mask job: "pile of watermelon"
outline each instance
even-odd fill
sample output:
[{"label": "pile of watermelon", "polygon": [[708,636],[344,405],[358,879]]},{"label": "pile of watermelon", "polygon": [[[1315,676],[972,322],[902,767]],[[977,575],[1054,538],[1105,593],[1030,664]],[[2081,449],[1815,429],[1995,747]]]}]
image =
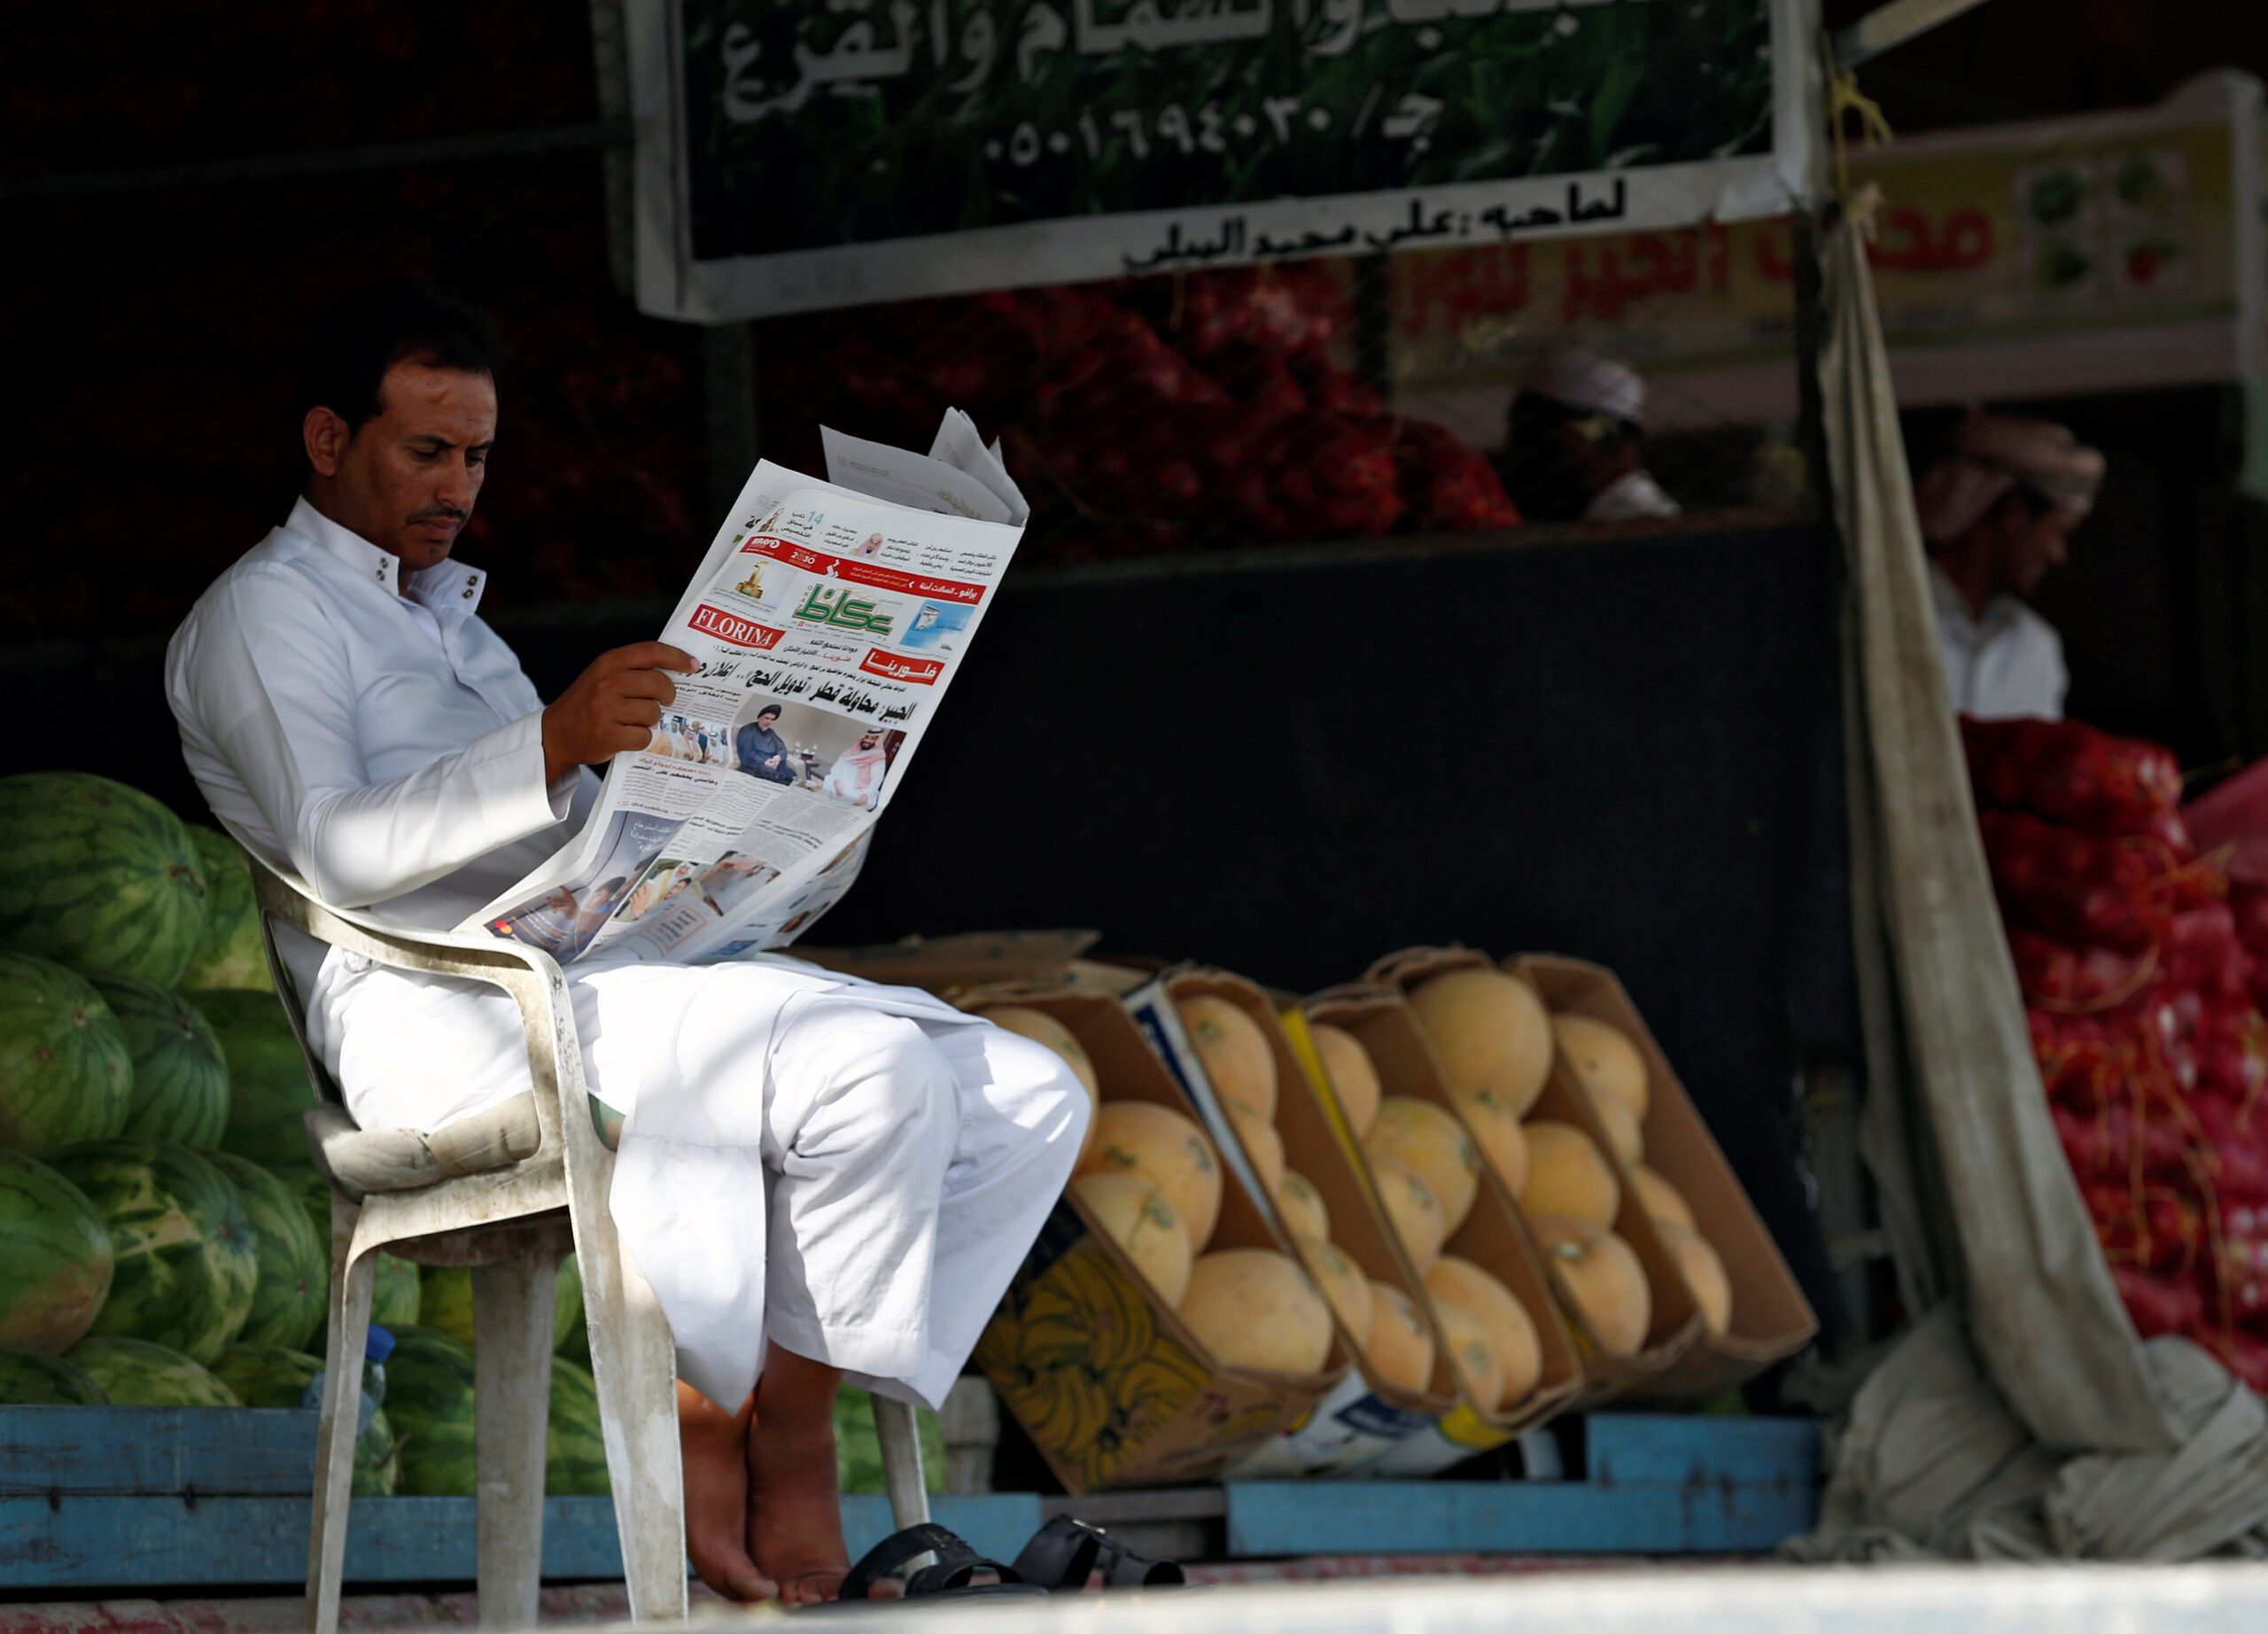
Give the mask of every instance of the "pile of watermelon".
[{"label": "pile of watermelon", "polygon": [[[225,835],[187,826],[148,796],[106,779],[75,773],[0,778],[0,1233],[9,1246],[0,1259],[0,1402],[227,1404],[235,1398],[206,1369],[239,1336],[303,1345],[322,1321],[328,1276],[327,1233],[315,1233],[288,1183],[239,1155],[229,1137],[237,1108],[313,1105],[313,1091],[267,977],[248,860]],[[232,1076],[230,1061],[279,1034],[293,1053],[288,1069]]]},{"label": "pile of watermelon", "polygon": [[[300,1119],[316,1094],[266,968],[249,860],[226,835],[188,825],[140,791],[91,774],[38,774],[0,779],[0,1405],[298,1406],[319,1367],[329,1291],[331,1192],[307,1156]],[[470,1494],[473,1489],[472,1317],[469,1272],[430,1272],[380,1254],[372,1320],[398,1334],[383,1406],[356,1445],[355,1493]],[[562,1268],[546,1484],[555,1494],[608,1490],[594,1385],[586,1368],[580,1282],[571,1258]],[[417,1326],[429,1302],[438,1328]]]},{"label": "pile of watermelon", "polygon": [[[299,1127],[316,1095],[267,970],[249,860],[228,836],[186,824],[146,794],[82,773],[0,777],[0,1404],[230,1404],[238,1397],[214,1371],[235,1346],[304,1352],[321,1339],[329,1280],[330,1192],[310,1163]],[[416,1270],[396,1264],[389,1317],[415,1321]]]},{"label": "pile of watermelon", "polygon": [[2129,1314],[2144,1337],[2178,1333],[2212,1351],[2256,1390],[2268,1391],[2268,1026],[2260,1010],[2268,935],[2245,936],[2219,863],[2198,853],[2181,819],[2179,768],[2168,751],[2070,722],[2022,720],[1962,725],[1984,843],[2056,1128]]}]

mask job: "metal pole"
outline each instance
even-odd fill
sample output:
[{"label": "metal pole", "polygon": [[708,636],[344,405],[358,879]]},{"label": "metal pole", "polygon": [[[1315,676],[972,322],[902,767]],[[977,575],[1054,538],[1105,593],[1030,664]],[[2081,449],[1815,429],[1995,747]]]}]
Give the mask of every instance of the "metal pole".
[{"label": "metal pole", "polygon": [[[627,132],[630,127],[626,27],[622,0],[590,0],[594,61],[599,109],[603,125]],[[634,231],[631,145],[626,142],[608,144],[602,155],[602,165],[610,273],[617,293],[627,298],[634,293]]]},{"label": "metal pole", "polygon": [[711,515],[721,519],[729,510],[758,456],[759,436],[756,413],[752,326],[745,321],[709,325],[701,331],[707,471]]}]

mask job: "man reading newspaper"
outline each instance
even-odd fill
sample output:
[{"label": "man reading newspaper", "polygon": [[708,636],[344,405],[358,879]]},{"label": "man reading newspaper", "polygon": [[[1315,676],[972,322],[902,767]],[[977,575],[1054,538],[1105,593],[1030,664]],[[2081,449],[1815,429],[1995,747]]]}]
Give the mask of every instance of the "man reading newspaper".
[{"label": "man reading newspaper", "polygon": [[[687,966],[625,936],[565,965],[592,1093],[623,1117],[610,1210],[672,1324],[686,1381],[679,1389],[691,1557],[703,1581],[734,1599],[811,1602],[833,1596],[847,1567],[836,1501],[831,1402],[846,1375],[892,1397],[937,1404],[1068,1178],[1088,1116],[1084,1091],[1052,1053],[913,991],[865,984],[774,955]],[[520,890],[555,925],[602,921],[638,876],[618,868],[566,881],[546,875],[594,812],[650,817],[591,768],[672,759],[661,723],[710,664],[676,644],[651,641],[605,652],[548,704],[478,613],[489,575],[451,554],[480,492],[497,432],[498,341],[487,318],[431,289],[393,281],[347,297],[320,324],[301,397],[307,486],[284,521],[211,586],[172,640],[167,680],[188,764],[216,814],[238,838],[330,902],[411,928],[451,929]],[[299,975],[314,1042],[362,1125],[434,1128],[529,1088],[520,1023],[509,999],[485,984],[399,972],[334,950]],[[770,844],[812,841],[778,861],[722,848],[655,860],[722,921],[727,884],[757,896],[788,877],[852,873],[865,833],[826,829],[799,807],[793,821],[748,824]],[[700,763],[680,775],[732,780],[732,798],[825,799]],[[839,778],[877,788],[875,751],[850,748]],[[816,910],[788,903],[770,940]]]}]

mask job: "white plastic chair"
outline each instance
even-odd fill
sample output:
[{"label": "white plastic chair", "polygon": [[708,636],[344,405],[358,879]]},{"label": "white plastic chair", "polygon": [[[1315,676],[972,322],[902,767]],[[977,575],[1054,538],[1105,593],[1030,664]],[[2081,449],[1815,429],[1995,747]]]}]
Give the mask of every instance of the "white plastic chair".
[{"label": "white plastic chair", "polygon": [[[269,967],[322,1104],[306,1117],[312,1155],[334,1187],[327,1365],[317,1444],[306,1620],[310,1634],[337,1634],[363,1356],[379,1249],[419,1264],[472,1266],[476,1345],[478,1606],[483,1629],[533,1627],[540,1576],[546,1436],[556,1264],[571,1250],[579,1257],[591,1358],[633,1618],[683,1619],[687,1612],[681,1464],[676,1420],[674,1343],[656,1300],[624,1251],[607,1205],[614,1159],[592,1117],[571,1006],[557,964],[541,950],[495,938],[399,930],[327,905],[254,858],[255,881]],[[514,997],[526,1030],[531,1093],[433,1132],[360,1129],[307,1038],[304,1000],[277,945],[293,932],[399,969],[489,981]],[[896,1524],[908,1527],[929,1517],[912,1408],[875,1398],[875,1420]]]}]

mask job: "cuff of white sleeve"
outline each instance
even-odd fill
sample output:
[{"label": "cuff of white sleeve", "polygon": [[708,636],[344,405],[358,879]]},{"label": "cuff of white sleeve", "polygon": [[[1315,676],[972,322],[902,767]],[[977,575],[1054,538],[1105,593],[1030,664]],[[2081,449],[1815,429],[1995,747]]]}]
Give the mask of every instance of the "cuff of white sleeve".
[{"label": "cuff of white sleeve", "polygon": [[523,836],[555,824],[567,816],[574,786],[573,775],[548,783],[546,779],[541,711],[537,711],[487,735],[475,744],[468,759],[477,764],[485,798],[495,803],[499,828]]},{"label": "cuff of white sleeve", "polygon": [[[587,768],[575,765],[548,785],[547,790],[551,811],[555,821],[563,821],[570,816],[573,802],[582,785]],[[539,737],[539,754],[542,753]]]}]

